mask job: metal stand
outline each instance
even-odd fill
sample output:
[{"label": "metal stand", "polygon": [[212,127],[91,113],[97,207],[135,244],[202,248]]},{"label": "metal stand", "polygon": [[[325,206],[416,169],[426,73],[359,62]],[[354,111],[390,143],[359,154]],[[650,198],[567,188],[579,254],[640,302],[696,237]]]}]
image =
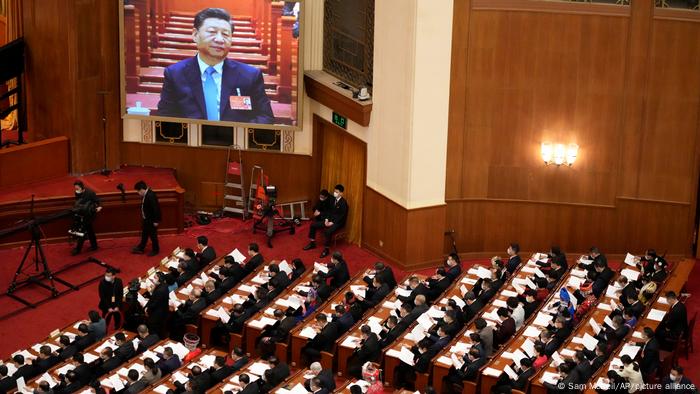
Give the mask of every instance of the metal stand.
[{"label": "metal stand", "polygon": [[272,242],[271,241],[276,233],[288,230],[290,234],[295,234],[295,224],[293,220],[289,220],[279,215],[279,212],[273,208],[269,208],[270,212],[267,212],[259,218],[255,220],[253,227],[253,234],[255,234],[258,229],[266,232],[268,247],[273,248]]},{"label": "metal stand", "polygon": [[[33,195],[31,208],[32,219],[25,223],[0,231],[0,238],[26,229],[30,231],[31,238],[24,252],[22,259],[6,292],[0,296],[9,296],[26,306],[0,316],[0,320],[20,313],[29,308],[35,308],[45,302],[77,289],[102,277],[102,273],[79,284],[73,284],[56,276],[61,273],[87,263],[94,263],[106,269],[113,267],[93,257],[89,257],[81,261],[67,265],[54,272],[51,271],[41,243],[42,233],[40,224],[56,220],[71,214],[71,210],[64,211],[53,215],[41,218],[33,217]],[[16,291],[29,285],[37,285],[49,291],[50,295],[38,301],[31,302],[17,295]],[[68,288],[60,292],[56,287],[55,281]],[[33,271],[27,272],[32,266],[31,256],[33,248]]]}]

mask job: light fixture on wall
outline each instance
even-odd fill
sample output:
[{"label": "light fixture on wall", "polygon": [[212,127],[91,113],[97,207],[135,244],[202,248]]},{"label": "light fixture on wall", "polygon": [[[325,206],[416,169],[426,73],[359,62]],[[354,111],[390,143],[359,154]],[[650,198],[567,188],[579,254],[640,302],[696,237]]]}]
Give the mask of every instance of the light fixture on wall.
[{"label": "light fixture on wall", "polygon": [[546,165],[552,164],[559,166],[565,164],[569,166],[572,166],[576,160],[578,153],[578,145],[572,143],[567,146],[561,143],[542,142],[541,147],[541,155],[542,159]]}]

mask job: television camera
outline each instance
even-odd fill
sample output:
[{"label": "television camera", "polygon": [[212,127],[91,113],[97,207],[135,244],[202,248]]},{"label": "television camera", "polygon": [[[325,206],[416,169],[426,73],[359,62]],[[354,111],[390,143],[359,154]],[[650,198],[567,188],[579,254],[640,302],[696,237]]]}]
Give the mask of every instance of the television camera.
[{"label": "television camera", "polygon": [[264,231],[267,237],[267,241],[268,247],[272,248],[272,239],[276,233],[288,230],[290,234],[295,234],[295,226],[299,224],[299,220],[287,219],[281,216],[277,206],[277,199],[278,193],[277,188],[273,185],[259,186],[264,190],[259,190],[256,196],[254,215],[253,234],[258,230]]}]

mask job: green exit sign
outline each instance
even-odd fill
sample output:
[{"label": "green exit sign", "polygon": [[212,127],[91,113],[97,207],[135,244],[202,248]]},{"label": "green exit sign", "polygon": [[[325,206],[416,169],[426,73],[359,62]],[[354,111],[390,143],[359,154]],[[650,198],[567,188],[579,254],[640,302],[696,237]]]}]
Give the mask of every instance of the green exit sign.
[{"label": "green exit sign", "polygon": [[347,118],[333,111],[332,116],[332,120],[334,124],[344,129],[348,128],[347,127]]}]

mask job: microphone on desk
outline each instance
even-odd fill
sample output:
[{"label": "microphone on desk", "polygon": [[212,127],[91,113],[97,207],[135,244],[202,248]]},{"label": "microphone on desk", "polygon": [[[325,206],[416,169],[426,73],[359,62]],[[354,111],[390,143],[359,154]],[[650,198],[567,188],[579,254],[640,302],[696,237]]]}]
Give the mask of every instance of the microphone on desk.
[{"label": "microphone on desk", "polygon": [[125,189],[123,183],[119,183],[116,187],[121,193],[121,198],[123,203],[124,202],[126,201],[125,196]]}]

